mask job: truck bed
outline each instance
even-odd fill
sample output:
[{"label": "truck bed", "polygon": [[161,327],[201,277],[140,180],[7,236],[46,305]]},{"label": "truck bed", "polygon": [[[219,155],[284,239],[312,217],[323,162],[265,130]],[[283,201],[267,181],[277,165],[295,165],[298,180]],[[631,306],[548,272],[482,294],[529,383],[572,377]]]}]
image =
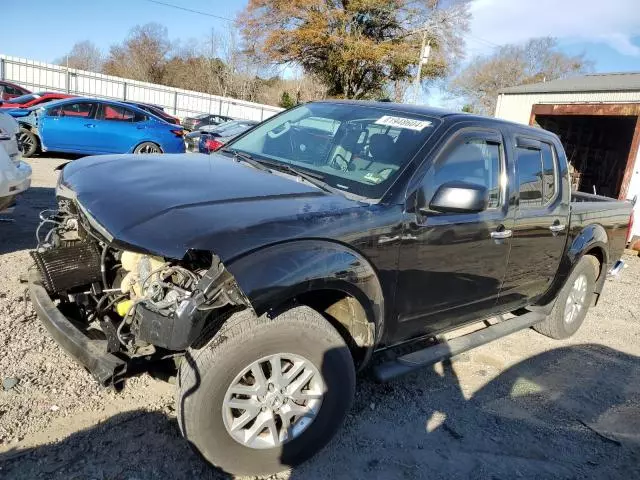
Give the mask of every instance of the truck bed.
[{"label": "truck bed", "polygon": [[579,192],[571,192],[570,243],[585,228],[592,224],[596,230],[598,225],[604,229],[608,238],[609,248],[607,263],[611,265],[621,257],[627,241],[627,233],[629,221],[634,205],[629,201],[622,201],[602,196]]}]

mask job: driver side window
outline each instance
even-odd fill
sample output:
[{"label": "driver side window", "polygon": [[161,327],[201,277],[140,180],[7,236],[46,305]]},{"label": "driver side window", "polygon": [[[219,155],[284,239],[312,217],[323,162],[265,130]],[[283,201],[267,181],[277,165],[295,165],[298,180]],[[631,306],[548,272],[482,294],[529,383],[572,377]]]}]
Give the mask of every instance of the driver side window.
[{"label": "driver side window", "polygon": [[482,136],[463,134],[443,151],[443,153],[439,155],[424,179],[426,191],[433,195],[441,185],[454,182],[461,182],[486,188],[488,195],[488,201],[487,208],[497,208],[500,204],[500,176],[502,168],[502,151],[500,143]]}]

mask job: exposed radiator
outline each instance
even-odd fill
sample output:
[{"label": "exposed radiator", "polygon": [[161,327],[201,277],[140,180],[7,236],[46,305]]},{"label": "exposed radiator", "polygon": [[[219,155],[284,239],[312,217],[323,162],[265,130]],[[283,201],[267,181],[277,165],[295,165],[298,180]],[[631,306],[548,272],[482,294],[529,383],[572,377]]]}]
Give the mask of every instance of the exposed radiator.
[{"label": "exposed radiator", "polygon": [[32,251],[31,254],[41,275],[44,287],[50,293],[57,293],[102,280],[100,267],[101,263],[100,254],[96,245],[82,242],[72,246],[58,247],[42,252]]}]

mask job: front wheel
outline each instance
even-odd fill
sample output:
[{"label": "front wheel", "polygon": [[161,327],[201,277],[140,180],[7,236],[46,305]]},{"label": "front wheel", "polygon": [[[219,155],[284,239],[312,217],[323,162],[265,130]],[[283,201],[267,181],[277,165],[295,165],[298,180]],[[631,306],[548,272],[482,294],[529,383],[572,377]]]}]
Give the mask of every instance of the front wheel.
[{"label": "front wheel", "polygon": [[27,158],[31,157],[37,153],[39,148],[39,142],[38,138],[34,133],[29,130],[24,128],[20,128],[19,135],[19,142],[23,157]]},{"label": "front wheel", "polygon": [[316,453],[331,439],[342,423],[353,400],[355,388],[355,369],[349,349],[340,334],[318,312],[300,305],[270,319],[266,317],[257,318],[249,311],[240,312],[231,317],[202,349],[189,349],[180,368],[177,397],[179,425],[184,436],[207,461],[229,473],[244,475],[269,474],[282,471],[299,464]]},{"label": "front wheel", "polygon": [[542,322],[532,327],[537,331],[548,337],[556,339],[565,339],[573,335],[583,323],[594,296],[595,286],[600,270],[600,263],[593,255],[586,255],[580,259],[557,297],[553,308],[549,316]]},{"label": "front wheel", "polygon": [[152,142],[143,142],[134,149],[133,154],[157,154],[162,153],[161,148],[156,144]]}]

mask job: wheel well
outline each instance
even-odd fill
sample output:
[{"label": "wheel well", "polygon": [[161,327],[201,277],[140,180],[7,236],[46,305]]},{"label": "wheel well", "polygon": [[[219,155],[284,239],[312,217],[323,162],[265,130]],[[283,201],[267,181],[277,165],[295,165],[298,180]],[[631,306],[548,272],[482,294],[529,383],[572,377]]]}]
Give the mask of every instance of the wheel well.
[{"label": "wheel well", "polygon": [[599,265],[599,269],[597,273],[597,278],[599,278],[602,272],[603,267],[604,263],[604,251],[599,247],[594,247],[585,253],[585,255],[590,255],[594,257],[598,260]]},{"label": "wheel well", "polygon": [[356,298],[344,292],[336,290],[316,290],[296,296],[296,302],[310,307],[322,314],[341,335],[347,344],[352,354],[357,369],[363,367],[371,355],[375,341],[375,325],[368,319],[364,308]]}]

